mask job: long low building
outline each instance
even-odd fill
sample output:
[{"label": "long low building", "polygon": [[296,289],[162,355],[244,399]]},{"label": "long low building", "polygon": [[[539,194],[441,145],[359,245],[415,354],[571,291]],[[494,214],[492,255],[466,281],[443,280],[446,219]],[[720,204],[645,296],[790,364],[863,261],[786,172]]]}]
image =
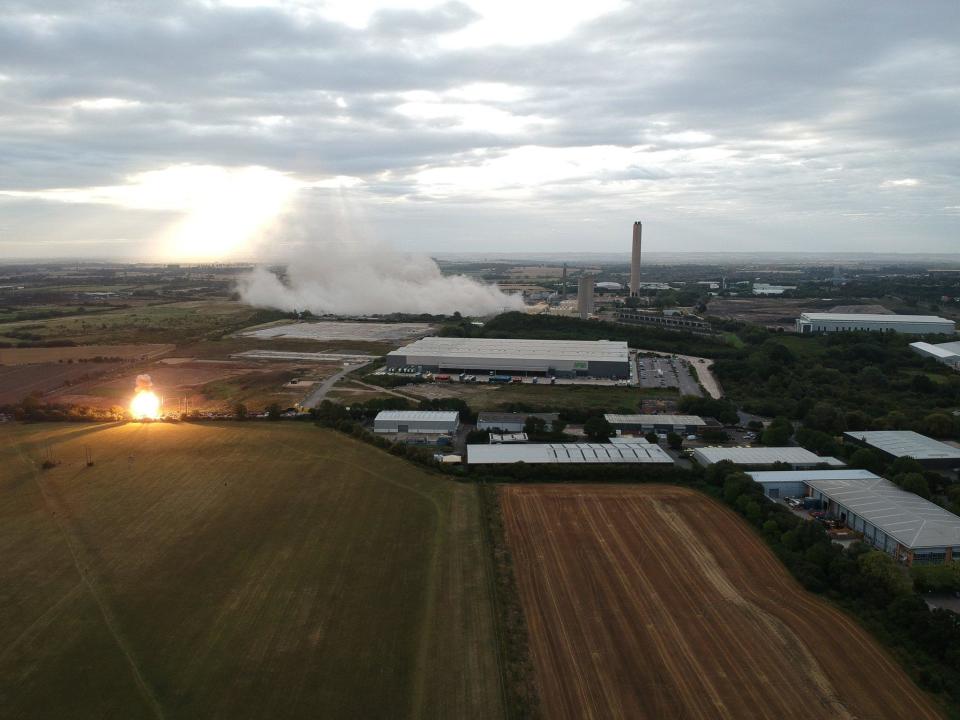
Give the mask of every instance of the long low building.
[{"label": "long low building", "polygon": [[378,413],[374,421],[374,431],[380,433],[417,434],[452,434],[456,432],[459,426],[459,413],[455,411],[426,411],[386,410]]},{"label": "long low building", "polygon": [[849,442],[876,450],[887,460],[894,460],[901,457],[910,457],[927,467],[936,468],[949,468],[960,467],[960,448],[936,440],[912,431],[849,431],[844,434],[844,439]]},{"label": "long low building", "polygon": [[811,470],[765,471],[753,471],[746,474],[763,487],[765,495],[774,500],[791,497],[802,497],[808,494],[808,482],[812,480],[874,480],[879,477],[867,470],[839,468],[835,469]]},{"label": "long low building", "polygon": [[539,464],[644,464],[671,465],[673,460],[668,453],[659,446],[641,441],[623,442],[606,443],[541,443],[525,444],[469,445],[467,449],[467,464],[511,464],[516,463]]},{"label": "long low building", "polygon": [[910,344],[911,349],[916,353],[922,356],[933,358],[939,362],[955,369],[960,370],[960,342],[952,342],[936,344],[932,344],[924,342],[915,342]]},{"label": "long low building", "polygon": [[787,465],[794,469],[810,469],[823,465],[841,467],[845,464],[833,457],[822,457],[801,447],[706,447],[693,449],[693,458],[703,465],[709,465],[726,460],[738,466],[745,467],[760,468],[783,464]]},{"label": "long low building", "polygon": [[955,321],[936,316],[853,313],[802,313],[796,321],[796,333],[803,334],[830,332],[867,331],[876,332],[894,332],[919,335],[932,334],[956,334]]},{"label": "long low building", "polygon": [[615,341],[580,341],[440,337],[427,337],[388,353],[386,357],[387,369],[394,369],[411,366],[423,371],[470,372],[545,375],[564,377],[597,377],[617,379],[630,379],[629,351],[627,343]]},{"label": "long low building", "polygon": [[699,433],[708,425],[702,417],[689,415],[625,414],[605,414],[605,419],[617,430],[623,432],[675,432],[681,434]]},{"label": "long low building", "polygon": [[814,479],[805,481],[810,489],[810,495],[823,502],[827,513],[854,530],[863,533],[865,541],[908,564],[940,564],[960,558],[960,518],[935,504],[919,496],[901,489],[891,482],[882,478],[866,479]]}]

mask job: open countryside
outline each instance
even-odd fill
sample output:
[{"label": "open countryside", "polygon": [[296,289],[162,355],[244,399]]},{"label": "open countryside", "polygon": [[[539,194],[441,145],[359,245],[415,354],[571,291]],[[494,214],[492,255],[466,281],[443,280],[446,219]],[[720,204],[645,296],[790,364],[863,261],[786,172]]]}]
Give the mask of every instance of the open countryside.
[{"label": "open countryside", "polygon": [[504,521],[530,637],[531,654],[546,718],[939,718],[938,710],[884,651],[851,619],[802,589],[745,523],[718,503],[692,490],[667,486],[502,486]]},{"label": "open countryside", "polygon": [[[339,434],[299,424],[29,425],[0,427],[0,556],[0,678],[0,706],[5,717],[88,718],[244,718],[391,717],[482,718],[503,716],[489,578],[475,486],[453,483]],[[41,471],[44,459],[56,465]]]}]

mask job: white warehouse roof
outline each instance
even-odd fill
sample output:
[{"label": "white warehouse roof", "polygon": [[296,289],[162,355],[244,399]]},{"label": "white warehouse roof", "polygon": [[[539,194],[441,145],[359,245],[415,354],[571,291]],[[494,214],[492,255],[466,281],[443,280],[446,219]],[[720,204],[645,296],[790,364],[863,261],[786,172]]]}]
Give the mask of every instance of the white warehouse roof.
[{"label": "white warehouse roof", "polygon": [[673,459],[660,446],[642,442],[622,442],[600,444],[586,443],[561,443],[506,445],[468,445],[467,464],[508,464],[520,462],[535,464],[615,463],[644,464],[673,464]]},{"label": "white warehouse roof", "polygon": [[908,456],[920,461],[926,460],[953,459],[960,461],[960,449],[912,431],[852,431],[845,433],[845,436],[858,440],[870,446],[896,457],[903,457]]},{"label": "white warehouse roof", "polygon": [[645,414],[605,414],[605,420],[614,425],[672,425],[695,426],[706,426],[706,422],[701,417],[689,415]]},{"label": "white warehouse roof", "polygon": [[825,470],[800,470],[778,471],[754,471],[746,473],[756,482],[761,483],[792,482],[807,482],[815,480],[876,480],[878,476],[866,470],[858,469],[829,469]]},{"label": "white warehouse roof", "polygon": [[923,342],[910,343],[910,347],[919,353],[928,355],[940,359],[947,359],[955,357],[960,354],[959,350],[951,349],[951,346],[955,346],[960,350],[960,343],[955,342],[939,344],[932,344]]},{"label": "white warehouse roof", "polygon": [[951,320],[936,316],[886,314],[860,313],[817,313],[803,312],[800,318],[812,321],[867,322],[902,323],[929,324],[953,324]]},{"label": "white warehouse roof", "polygon": [[889,481],[882,478],[871,480],[809,480],[807,484],[870,523],[905,546],[911,549],[931,547],[960,546],[960,518],[929,501],[901,489]]},{"label": "white warehouse roof", "polygon": [[385,410],[379,412],[374,420],[379,421],[393,421],[414,423],[420,421],[453,422],[458,422],[460,414],[456,411],[421,411],[399,410]]},{"label": "white warehouse roof", "polygon": [[487,359],[509,359],[552,360],[629,362],[628,343],[616,341],[584,341],[435,337],[426,337],[391,352],[387,355],[414,356],[442,356],[446,358]]},{"label": "white warehouse roof", "polygon": [[801,447],[705,447],[695,449],[692,454],[702,463],[711,464],[726,460],[738,465],[772,465],[779,462],[795,465],[806,465],[825,464],[835,466],[843,466],[842,462],[832,457],[821,457]]}]

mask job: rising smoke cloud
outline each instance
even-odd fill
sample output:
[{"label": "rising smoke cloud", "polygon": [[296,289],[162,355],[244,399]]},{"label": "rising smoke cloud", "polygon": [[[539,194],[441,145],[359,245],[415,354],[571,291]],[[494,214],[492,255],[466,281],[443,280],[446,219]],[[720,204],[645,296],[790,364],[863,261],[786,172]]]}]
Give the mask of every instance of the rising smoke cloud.
[{"label": "rising smoke cloud", "polygon": [[487,285],[461,275],[444,276],[435,261],[426,256],[401,253],[386,242],[343,235],[342,230],[316,228],[308,214],[298,213],[285,220],[285,237],[292,233],[299,238],[293,243],[273,243],[271,249],[275,256],[278,246],[288,248],[281,253],[280,264],[287,265],[284,279],[264,267],[259,267],[238,281],[238,290],[243,300],[254,306],[290,311],[307,310],[315,314],[369,314],[412,313],[484,315],[522,307],[524,302],[517,296],[506,294],[494,285]]},{"label": "rising smoke cloud", "polygon": [[152,377],[148,374],[141,374],[136,377],[136,384],[135,388],[137,392],[142,391],[147,391],[153,389]]}]

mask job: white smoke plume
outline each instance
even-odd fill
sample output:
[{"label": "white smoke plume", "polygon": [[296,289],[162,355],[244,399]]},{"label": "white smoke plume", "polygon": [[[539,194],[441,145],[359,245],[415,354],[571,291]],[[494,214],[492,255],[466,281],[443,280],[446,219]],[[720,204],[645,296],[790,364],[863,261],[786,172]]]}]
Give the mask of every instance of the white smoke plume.
[{"label": "white smoke plume", "polygon": [[298,213],[286,221],[282,238],[294,237],[280,263],[287,265],[286,276],[283,280],[262,266],[237,282],[242,300],[254,306],[290,311],[307,310],[315,314],[369,314],[412,313],[482,315],[523,308],[520,296],[506,294],[493,285],[487,285],[461,275],[445,276],[432,258],[401,253],[385,242],[364,239],[344,238],[342,232],[313,229],[308,214]]}]

